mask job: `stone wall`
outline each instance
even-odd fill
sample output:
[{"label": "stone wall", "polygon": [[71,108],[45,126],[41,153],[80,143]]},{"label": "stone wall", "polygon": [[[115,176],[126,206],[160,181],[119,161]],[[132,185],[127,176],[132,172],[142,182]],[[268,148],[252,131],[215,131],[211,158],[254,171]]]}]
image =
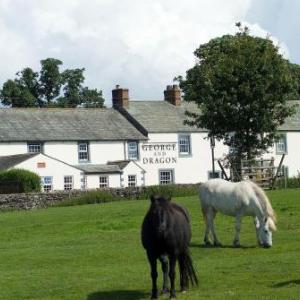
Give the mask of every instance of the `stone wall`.
[{"label": "stone wall", "polygon": [[[26,209],[24,210],[39,208],[44,208],[49,207],[68,199],[71,198],[80,196],[93,190],[84,191],[80,190],[73,190],[71,191],[56,191],[48,193],[26,193],[4,194],[0,194],[0,210]],[[177,196],[181,196],[196,195],[200,184],[176,184],[178,185],[166,186],[155,186],[127,188],[113,188],[107,189],[111,194],[124,199],[135,199],[148,198],[152,194],[162,194],[169,191],[173,193],[174,197]]]},{"label": "stone wall", "polygon": [[48,207],[60,202],[65,199],[75,196],[79,196],[84,193],[87,193],[84,191],[76,191],[74,190],[70,192],[63,192],[41,193],[29,193],[7,194],[0,194],[0,209],[25,209],[25,210],[37,208],[43,208]]}]

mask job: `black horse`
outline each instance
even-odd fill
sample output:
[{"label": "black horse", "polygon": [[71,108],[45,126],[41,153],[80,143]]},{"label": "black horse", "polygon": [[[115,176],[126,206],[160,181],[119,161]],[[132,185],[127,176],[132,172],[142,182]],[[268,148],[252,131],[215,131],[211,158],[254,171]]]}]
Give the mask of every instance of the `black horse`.
[{"label": "black horse", "polygon": [[[191,282],[193,286],[198,284],[197,276],[193,267],[188,248],[191,237],[191,232],[188,211],[183,207],[161,196],[152,196],[150,208],[145,217],[142,226],[142,243],[147,252],[148,259],[151,266],[152,290],[151,299],[157,299],[158,295],[157,284],[157,258],[161,262],[163,274],[163,286],[162,293],[170,293],[170,298],[176,298],[175,287],[174,283],[175,277],[175,268],[177,259],[179,264],[181,291],[185,292]],[[171,285],[170,292],[168,286],[168,274],[169,276]]]}]

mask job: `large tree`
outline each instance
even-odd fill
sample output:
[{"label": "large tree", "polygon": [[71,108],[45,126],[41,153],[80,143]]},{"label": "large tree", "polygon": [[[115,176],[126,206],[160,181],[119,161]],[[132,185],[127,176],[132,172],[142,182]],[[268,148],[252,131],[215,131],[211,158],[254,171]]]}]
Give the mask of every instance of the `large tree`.
[{"label": "large tree", "polygon": [[191,125],[209,129],[209,137],[213,136],[218,140],[223,140],[224,144],[233,147],[235,157],[239,159],[243,158],[252,159],[266,151],[274,142],[277,136],[277,127],[284,123],[285,119],[293,113],[293,108],[287,102],[288,97],[295,91],[295,83],[290,70],[289,62],[280,55],[278,49],[270,39],[251,36],[247,27],[242,28],[240,23],[236,23],[240,30],[234,35],[227,35],[213,39],[197,48],[194,53],[198,60],[194,67],[188,70],[185,78],[178,76],[177,78],[184,93],[185,100],[196,102],[201,110],[201,114],[187,113],[188,117],[187,123]]},{"label": "large tree", "polygon": [[59,67],[63,64],[60,60],[52,58],[41,60],[41,68],[40,72],[35,72],[30,68],[26,68],[16,74],[17,78],[7,80],[0,91],[0,100],[3,105],[14,107],[99,107],[103,107],[104,101],[101,90],[93,89],[83,86],[85,78],[83,74],[84,69],[67,69],[61,72]]}]

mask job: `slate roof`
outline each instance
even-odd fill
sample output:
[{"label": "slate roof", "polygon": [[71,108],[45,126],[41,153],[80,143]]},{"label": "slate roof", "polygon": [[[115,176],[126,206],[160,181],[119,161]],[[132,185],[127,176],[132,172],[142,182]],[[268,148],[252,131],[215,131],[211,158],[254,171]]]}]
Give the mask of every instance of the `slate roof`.
[{"label": "slate roof", "polygon": [[296,105],[295,111],[296,110],[295,114],[293,116],[286,119],[284,124],[279,127],[279,131],[300,131],[300,100],[292,100],[294,101],[289,101],[289,104],[292,105]]},{"label": "slate roof", "polygon": [[54,141],[103,140],[130,140],[128,139],[142,140],[147,138],[129,122],[117,111],[113,109],[85,109],[81,108],[71,109],[60,109],[56,108],[44,109],[38,109],[26,108],[22,109],[2,108],[0,111],[0,141]]},{"label": "slate roof", "polygon": [[[181,106],[177,107],[165,101],[130,101],[128,106],[130,107],[124,110],[135,119],[141,127],[140,130],[146,134],[149,133],[195,132],[207,132],[207,130],[188,126],[182,123],[188,118],[185,114],[185,111],[200,113],[199,109],[195,103],[191,102],[182,101]],[[291,105],[297,104],[296,113],[291,117],[286,119],[286,121],[283,125],[279,127],[279,131],[300,131],[300,100],[289,101]]]},{"label": "slate roof", "polygon": [[110,161],[106,163],[108,164],[91,164],[77,165],[73,167],[75,167],[82,170],[83,171],[87,174],[107,173],[121,173],[121,171],[132,161],[128,160],[120,160],[116,161]]},{"label": "slate roof", "polygon": [[0,156],[0,170],[6,170],[15,166],[29,159],[30,158],[35,156],[39,154],[40,153],[25,153],[27,154],[22,154],[6,156]]},{"label": "slate roof", "polygon": [[182,124],[187,118],[184,111],[198,112],[199,114],[199,110],[196,104],[184,101],[182,101],[180,106],[175,106],[171,104],[166,101],[129,101],[129,108],[125,109],[127,113],[133,117],[145,130],[148,133],[163,133],[186,132],[206,132],[207,130],[186,125]]},{"label": "slate roof", "polygon": [[84,165],[77,165],[73,167],[75,167],[82,170],[83,171],[88,174],[108,173],[120,173],[121,171],[118,165],[97,164],[96,164],[88,164]]},{"label": "slate roof", "polygon": [[106,163],[109,165],[114,166],[118,166],[120,170],[123,170],[130,162],[130,160],[121,160],[117,161],[110,161]]}]

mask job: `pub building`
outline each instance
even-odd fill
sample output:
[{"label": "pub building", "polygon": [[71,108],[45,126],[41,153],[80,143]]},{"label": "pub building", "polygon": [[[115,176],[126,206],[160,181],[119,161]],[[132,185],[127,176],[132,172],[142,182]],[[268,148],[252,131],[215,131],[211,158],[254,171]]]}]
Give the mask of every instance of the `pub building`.
[{"label": "pub building", "polygon": [[[118,86],[112,91],[112,108],[74,108],[0,108],[0,170],[5,170],[13,168],[23,168],[37,173],[41,178],[43,190],[47,192],[55,190],[90,189],[112,187],[127,187],[169,184],[173,183],[180,184],[197,183],[205,181],[210,178],[222,176],[219,166],[215,164],[215,174],[212,173],[211,145],[207,137],[207,130],[189,126],[184,124],[186,111],[200,113],[195,103],[186,102],[181,99],[181,93],[178,85],[169,85],[164,92],[164,101],[132,101],[129,97],[129,90]],[[275,162],[279,160],[282,153],[286,153],[285,164],[289,171],[289,176],[296,176],[300,166],[300,160],[297,148],[300,144],[300,110],[281,127],[282,139],[266,154],[274,157]],[[230,150],[220,142],[216,142],[214,153],[215,160],[221,159]]]}]

